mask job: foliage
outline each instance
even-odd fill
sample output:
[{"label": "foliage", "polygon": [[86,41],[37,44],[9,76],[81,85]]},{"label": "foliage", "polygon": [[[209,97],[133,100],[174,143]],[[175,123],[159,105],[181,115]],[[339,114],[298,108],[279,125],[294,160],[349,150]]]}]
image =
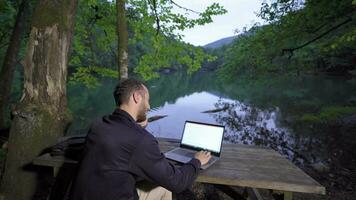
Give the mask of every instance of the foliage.
[{"label": "foliage", "polygon": [[204,53],[203,49],[198,47],[194,47],[191,45],[177,42],[173,40],[166,40],[159,36],[153,37],[153,46],[155,50],[144,55],[142,57],[140,61],[134,71],[142,76],[146,80],[159,77],[158,69],[166,67],[170,67],[173,63],[174,68],[181,68],[186,65],[188,74],[195,72],[200,68],[201,64],[204,60],[211,60],[214,58],[209,55]]},{"label": "foliage", "polygon": [[[79,83],[77,82],[83,83],[86,87],[91,88],[93,88],[100,85],[95,76],[95,74],[99,75],[103,77],[107,77],[116,78],[118,77],[118,72],[110,69],[101,67],[90,66],[88,67],[79,67],[78,66],[76,74],[75,72],[71,78],[70,76],[70,83]],[[89,77],[88,74],[91,74]]]},{"label": "foliage", "polygon": [[235,41],[225,52],[225,61],[220,67],[220,74],[225,78],[232,79],[238,75],[245,75],[254,77],[269,73],[288,74],[309,71],[319,72],[320,71],[345,73],[355,68],[355,55],[353,54],[356,45],[355,36],[355,29],[353,20],[355,16],[351,0],[337,0],[325,1],[309,0],[305,1],[285,0],[276,0],[271,3],[262,2],[262,7],[258,16],[270,23],[262,26],[258,24],[253,25],[251,29],[242,33]]},{"label": "foliage", "polygon": [[281,18],[289,13],[297,10],[302,8],[303,6],[303,2],[305,1],[299,0],[275,0],[270,3],[270,4],[265,1],[261,4],[260,13],[259,11],[258,16],[267,21],[277,21],[281,19]]},{"label": "foliage", "polygon": [[311,122],[315,123],[328,122],[339,119],[340,118],[344,116],[349,115],[356,114],[356,107],[350,106],[332,106],[330,107],[326,107],[322,108],[320,112],[316,114],[306,114],[301,117],[301,120],[304,121]]},{"label": "foliage", "polygon": [[0,58],[1,62],[5,53],[7,48],[6,48],[9,42],[12,31],[11,31],[14,25],[17,12],[17,9],[19,5],[14,1],[0,1]]},{"label": "foliage", "polygon": [[[198,14],[198,18],[188,18],[187,14],[173,13],[172,8],[177,5],[170,1],[153,1],[131,0],[127,2],[127,13],[129,29],[129,71],[137,73],[146,80],[159,77],[159,68],[167,68],[186,69],[190,74],[196,71],[200,68],[202,62],[206,60],[212,60],[215,58],[207,54],[201,49],[182,42],[182,36],[176,33],[176,31],[212,22],[212,16],[227,13],[217,2],[206,8],[204,12]],[[81,82],[90,87],[97,86],[100,81],[95,74],[105,76],[108,75],[101,70],[94,71],[93,69],[105,68],[111,70],[110,75],[117,69],[117,48],[116,21],[116,7],[115,2],[96,0],[92,0],[88,1],[80,0],[79,3],[73,46],[73,52],[70,61],[71,72],[75,71],[70,79],[74,83]]]},{"label": "foliage", "polygon": [[214,57],[205,54],[201,48],[196,48],[191,45],[181,43],[182,35],[176,33],[176,30],[184,30],[188,28],[192,28],[197,25],[203,25],[212,22],[212,16],[226,13],[226,10],[221,7],[218,3],[214,3],[206,8],[204,12],[200,13],[197,18],[188,18],[186,14],[176,13],[172,12],[173,7],[177,5],[172,1],[160,1],[160,3],[156,3],[155,1],[144,1],[130,0],[128,4],[130,5],[130,9],[137,13],[130,19],[130,25],[132,28],[135,35],[130,41],[131,44],[136,44],[138,40],[142,40],[143,39],[150,49],[139,61],[134,71],[142,76],[146,80],[158,77],[157,69],[165,67],[180,67],[184,66],[187,68],[188,74],[190,74],[198,70],[204,60],[213,60]]},{"label": "foliage", "polygon": [[116,49],[117,51],[117,45],[115,41],[117,41],[116,30],[116,8],[114,2],[92,0],[88,1],[80,0],[78,8],[74,33],[74,37],[72,46],[73,50],[69,63],[70,81],[72,83],[82,83],[86,86],[91,88],[99,85],[101,77],[109,75],[110,77],[117,72],[115,61],[117,56]]}]

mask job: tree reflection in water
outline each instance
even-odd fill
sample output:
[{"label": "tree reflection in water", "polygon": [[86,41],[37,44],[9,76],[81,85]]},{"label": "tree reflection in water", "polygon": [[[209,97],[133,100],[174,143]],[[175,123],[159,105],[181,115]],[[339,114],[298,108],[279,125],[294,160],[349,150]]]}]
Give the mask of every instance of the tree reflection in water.
[{"label": "tree reflection in water", "polygon": [[284,155],[295,162],[299,162],[303,163],[306,159],[301,155],[297,151],[294,138],[290,134],[288,129],[286,128],[277,127],[276,123],[279,112],[278,108],[266,110],[262,110],[258,108],[252,107],[237,101],[233,103],[220,101],[214,105],[218,108],[225,107],[229,108],[222,112],[212,114],[212,115],[218,123],[222,124],[227,128],[224,136],[224,140],[231,143],[250,144],[270,147]]},{"label": "tree reflection in water", "polygon": [[337,126],[328,126],[328,128],[318,130],[319,133],[307,134],[299,134],[294,130],[284,127],[280,124],[275,124],[281,121],[282,115],[278,107],[264,110],[247,105],[238,101],[232,103],[220,100],[215,105],[216,109],[227,107],[224,111],[210,114],[218,123],[225,125],[226,129],[224,137],[225,142],[256,145],[269,147],[279,152],[323,184],[328,187],[351,190],[355,187],[356,174],[355,149],[356,144],[354,139],[350,138],[350,134],[354,135],[354,133],[340,131]]}]

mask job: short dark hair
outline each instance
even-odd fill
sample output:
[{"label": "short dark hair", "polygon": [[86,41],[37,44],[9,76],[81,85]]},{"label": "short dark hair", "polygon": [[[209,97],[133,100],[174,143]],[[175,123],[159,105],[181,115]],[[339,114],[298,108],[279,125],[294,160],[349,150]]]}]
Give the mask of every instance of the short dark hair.
[{"label": "short dark hair", "polygon": [[115,99],[116,105],[119,106],[124,103],[127,103],[129,100],[133,92],[138,91],[142,91],[142,95],[144,90],[143,84],[144,85],[141,81],[135,79],[129,78],[130,79],[125,79],[120,81],[117,85],[115,89],[113,94]]}]

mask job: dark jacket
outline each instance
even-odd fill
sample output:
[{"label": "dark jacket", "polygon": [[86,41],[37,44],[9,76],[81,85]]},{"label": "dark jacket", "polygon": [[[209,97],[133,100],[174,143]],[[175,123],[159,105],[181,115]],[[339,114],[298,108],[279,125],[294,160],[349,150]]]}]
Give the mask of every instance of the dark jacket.
[{"label": "dark jacket", "polygon": [[138,197],[135,184],[139,181],[144,179],[162,186],[174,192],[178,193],[190,187],[198,175],[200,164],[199,160],[194,158],[188,163],[178,168],[168,162],[164,156],[160,151],[157,140],[148,132],[144,129],[140,127],[128,113],[120,109],[116,109],[113,114],[104,117],[95,121],[90,128],[87,138],[85,148],[85,153],[80,165],[77,177],[75,181],[71,196],[71,200],[136,200]]}]

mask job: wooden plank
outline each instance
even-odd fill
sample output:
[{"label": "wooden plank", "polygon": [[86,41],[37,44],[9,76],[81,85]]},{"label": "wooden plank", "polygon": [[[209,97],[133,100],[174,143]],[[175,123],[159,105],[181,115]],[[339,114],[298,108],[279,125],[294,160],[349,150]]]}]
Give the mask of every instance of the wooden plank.
[{"label": "wooden plank", "polygon": [[42,166],[55,167],[61,167],[65,162],[65,164],[69,164],[76,165],[78,162],[74,160],[69,159],[62,156],[56,156],[52,157],[49,153],[42,155],[38,157],[33,160],[33,164]]},{"label": "wooden plank", "polygon": [[[325,194],[325,188],[277,152],[271,149],[264,147],[259,147],[250,145],[232,144],[223,144],[221,159],[208,169],[201,172],[197,180],[199,182],[236,186],[269,189],[286,191],[311,193]],[[52,157],[48,154],[46,154],[34,159],[33,163],[37,165],[56,167],[61,167],[64,163],[74,165],[78,162],[60,156]],[[166,152],[180,145],[177,141],[178,140],[166,139],[159,139],[159,144],[162,152]]]},{"label": "wooden plank", "polygon": [[[248,145],[223,144],[221,159],[207,170],[201,172],[197,180],[197,181],[202,182],[228,185],[241,186],[256,188],[260,188],[299,192],[325,194],[325,188],[277,152],[271,149],[264,147],[260,147]],[[162,151],[167,151],[179,145],[177,144],[171,144],[168,142],[160,141],[160,146]]]}]

